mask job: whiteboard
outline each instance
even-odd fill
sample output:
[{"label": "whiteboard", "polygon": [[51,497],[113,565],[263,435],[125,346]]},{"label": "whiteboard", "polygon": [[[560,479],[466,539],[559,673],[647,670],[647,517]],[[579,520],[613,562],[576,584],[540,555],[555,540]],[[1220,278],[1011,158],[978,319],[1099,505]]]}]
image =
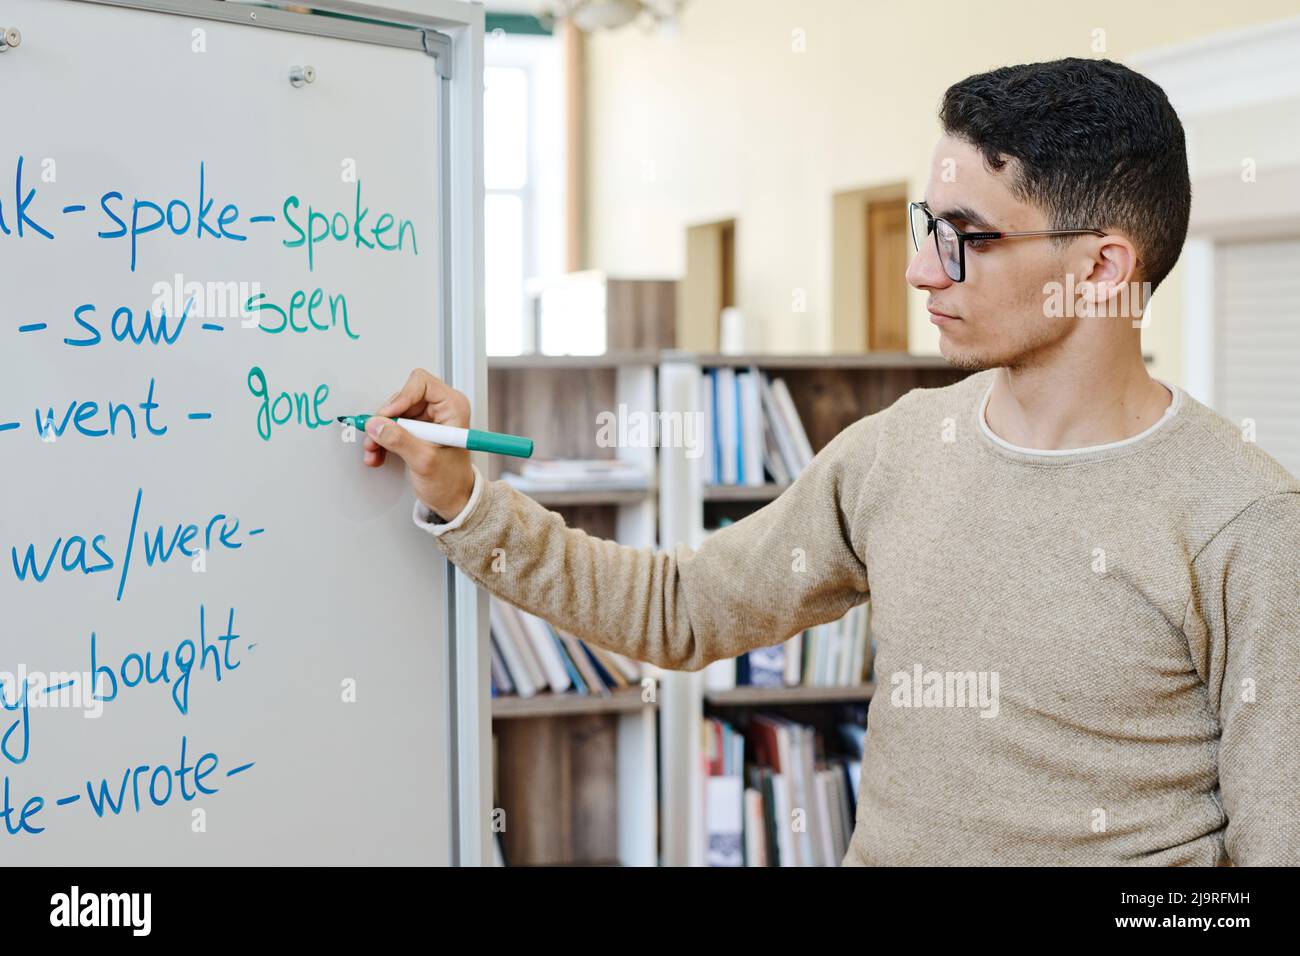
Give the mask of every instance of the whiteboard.
[{"label": "whiteboard", "polygon": [[[430,540],[411,526],[411,498],[400,466],[365,469],[359,438],[323,421],[380,405],[417,365],[437,370],[441,359],[440,84],[433,57],[420,50],[73,0],[6,0],[4,14],[23,42],[0,56],[6,113],[0,160],[0,279],[4,289],[0,430],[5,499],[0,526],[0,656],[4,858],[11,864],[231,864],[446,863],[451,858],[447,569]],[[294,87],[290,67],[311,65],[315,82]]]}]

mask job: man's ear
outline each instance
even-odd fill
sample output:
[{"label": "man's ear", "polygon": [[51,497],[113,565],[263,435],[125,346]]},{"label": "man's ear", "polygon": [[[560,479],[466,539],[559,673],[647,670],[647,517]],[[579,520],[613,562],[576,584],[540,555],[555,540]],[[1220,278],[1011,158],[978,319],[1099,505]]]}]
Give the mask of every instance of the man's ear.
[{"label": "man's ear", "polygon": [[1137,271],[1137,253],[1131,241],[1119,234],[1109,234],[1086,242],[1087,252],[1079,258],[1081,276],[1076,286],[1087,315],[1132,317],[1141,314],[1145,306],[1145,298],[1136,287],[1134,282]]}]

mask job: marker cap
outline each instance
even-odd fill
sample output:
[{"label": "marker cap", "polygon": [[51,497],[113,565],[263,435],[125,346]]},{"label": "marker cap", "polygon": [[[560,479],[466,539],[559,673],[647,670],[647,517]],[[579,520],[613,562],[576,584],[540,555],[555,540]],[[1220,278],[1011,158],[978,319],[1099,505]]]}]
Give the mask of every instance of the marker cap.
[{"label": "marker cap", "polygon": [[530,439],[518,436],[486,432],[475,429],[468,429],[466,448],[472,451],[478,451],[524,458],[532,457],[534,442]]}]

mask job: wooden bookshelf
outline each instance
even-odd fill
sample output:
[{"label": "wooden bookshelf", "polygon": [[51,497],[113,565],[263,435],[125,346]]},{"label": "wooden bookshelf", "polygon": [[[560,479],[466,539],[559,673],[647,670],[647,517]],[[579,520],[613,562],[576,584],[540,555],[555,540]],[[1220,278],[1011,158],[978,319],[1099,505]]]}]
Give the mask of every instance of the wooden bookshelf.
[{"label": "wooden bookshelf", "polygon": [[558,716],[635,713],[655,709],[656,703],[643,701],[641,689],[637,687],[618,691],[607,695],[541,693],[525,699],[514,695],[504,695],[493,698],[492,703],[493,720],[498,720]]},{"label": "wooden bookshelf", "polygon": [[[501,839],[508,865],[654,865],[659,861],[657,704],[642,702],[640,685],[606,695],[542,693],[526,699],[507,694],[491,699],[493,734],[497,753],[495,791],[507,823]],[[566,524],[599,537],[639,546],[654,546],[657,541],[657,449],[602,447],[597,440],[597,415],[620,407],[652,414],[657,404],[658,350],[629,349],[591,356],[501,356],[488,359],[489,429],[532,437],[537,458],[589,458],[629,460],[647,471],[649,487],[635,490],[560,490],[526,493],[536,501],[562,515]],[[487,456],[485,477],[492,480],[516,463],[498,456]],[[657,677],[654,668],[642,672]]]},{"label": "wooden bookshelf", "polygon": [[704,367],[717,367],[721,366],[744,367],[755,366],[761,369],[810,369],[820,371],[839,369],[861,370],[872,369],[891,371],[938,370],[954,373],[958,379],[966,374],[955,369],[940,355],[914,355],[906,353],[861,353],[857,354],[815,353],[791,353],[787,354],[757,353],[731,354],[693,352],[682,350],[665,350],[661,360],[667,362],[689,361]]},{"label": "wooden bookshelf", "polygon": [[[952,367],[940,356],[899,353],[857,354],[757,354],[733,355],[677,350],[665,351],[659,374],[660,406],[665,412],[698,413],[701,378],[709,367],[757,368],[786,382],[814,453],[858,419],[887,408],[913,388],[942,387],[959,381],[969,373]],[[663,864],[668,865],[703,865],[708,835],[704,812],[705,777],[701,767],[700,728],[707,709],[741,719],[764,708],[794,708],[800,721],[823,727],[833,726],[832,715],[869,704],[876,686],[869,680],[851,686],[735,687],[735,661],[718,661],[701,672],[664,674],[659,718],[665,730],[663,749]],[[689,458],[682,449],[662,449],[660,455],[660,547],[669,548],[680,542],[698,549],[710,528],[723,518],[738,520],[775,499],[785,486],[705,485],[702,457]]]},{"label": "wooden bookshelf", "polygon": [[622,367],[642,367],[656,365],[660,359],[660,350],[627,350],[609,352],[597,355],[546,355],[534,354],[499,356],[488,356],[488,372],[523,369],[555,370],[560,369],[616,369]]},{"label": "wooden bookshelf", "polygon": [[[494,698],[491,705],[497,756],[496,791],[508,822],[503,842],[510,865],[568,865],[615,861],[630,865],[689,865],[703,863],[703,778],[699,761],[700,733],[705,707],[751,709],[790,707],[824,718],[836,707],[869,703],[874,687],[869,683],[850,687],[712,688],[705,672],[671,673],[648,669],[658,680],[657,704],[642,703],[639,687],[605,697],[570,694]],[[489,428],[534,438],[538,457],[618,458],[638,462],[652,478],[646,491],[555,491],[534,493],[533,498],[592,535],[641,547],[667,548],[680,541],[699,547],[707,522],[722,516],[738,519],[776,498],[787,486],[704,486],[699,459],[688,459],[680,448],[605,448],[596,443],[597,414],[620,406],[653,414],[697,411],[700,377],[708,366],[756,367],[785,380],[815,451],[857,419],[886,407],[913,387],[941,387],[965,376],[935,355],[720,355],[710,352],[632,349],[598,356],[518,356],[489,358]],[[487,461],[491,479],[511,464],[494,456]]]}]

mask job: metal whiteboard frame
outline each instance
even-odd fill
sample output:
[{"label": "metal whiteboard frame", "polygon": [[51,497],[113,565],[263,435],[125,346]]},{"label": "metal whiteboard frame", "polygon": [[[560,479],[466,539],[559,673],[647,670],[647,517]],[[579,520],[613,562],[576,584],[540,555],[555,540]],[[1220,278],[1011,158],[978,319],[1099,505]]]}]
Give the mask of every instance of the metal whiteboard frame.
[{"label": "metal whiteboard frame", "polygon": [[[223,0],[71,0],[77,2],[183,16],[420,51],[432,57],[440,85],[438,210],[441,242],[438,313],[442,335],[442,353],[438,376],[470,397],[474,427],[487,429],[486,346],[484,324],[482,98],[484,6],[455,0],[394,0],[417,5],[418,12],[359,0],[261,0],[256,4]],[[447,793],[451,824],[450,865],[482,866],[492,863],[490,656],[486,595],[465,575],[444,559],[448,604],[441,622],[449,698],[443,711],[449,732]]]}]

